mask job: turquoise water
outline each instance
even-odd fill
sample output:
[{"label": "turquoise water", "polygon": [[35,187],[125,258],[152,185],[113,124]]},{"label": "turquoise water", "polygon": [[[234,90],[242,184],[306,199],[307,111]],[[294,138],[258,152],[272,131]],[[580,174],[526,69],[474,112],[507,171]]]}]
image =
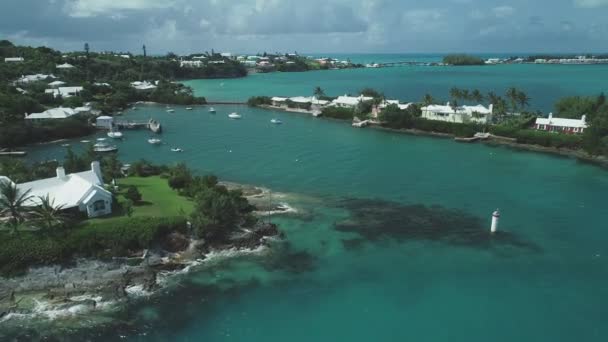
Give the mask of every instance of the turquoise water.
[{"label": "turquoise water", "polygon": [[[213,172],[223,179],[273,188],[279,199],[298,209],[298,215],[273,219],[286,232],[288,244],[278,242],[270,262],[265,258],[240,258],[198,271],[181,279],[179,289],[134,305],[124,316],[123,325],[87,337],[113,341],[121,334],[134,341],[405,341],[605,341],[608,337],[605,318],[608,313],[608,258],[605,195],[608,191],[608,175],[605,170],[565,158],[472,144],[459,144],[450,140],[390,133],[368,129],[353,129],[346,123],[237,106],[216,106],[217,114],[212,115],[203,107],[188,112],[178,107],[175,114],[167,114],[162,107],[149,106],[128,114],[128,118],[147,119],[152,116],[164,123],[163,146],[155,147],[145,142],[150,133],[129,130],[120,145],[119,157],[126,162],[144,158],[161,163],[184,161],[201,172]],[[416,225],[449,217],[434,234],[399,230],[410,217],[417,217]],[[65,149],[56,144],[29,149],[34,159],[62,158]],[[488,235],[491,212],[498,207],[502,210],[499,236]],[[253,81],[248,79],[230,82],[235,88],[247,87]],[[226,115],[235,110],[243,115],[242,121],[229,120]],[[256,76],[278,79],[292,75],[276,74]],[[285,123],[276,127],[269,122],[275,116]],[[172,146],[185,149],[181,154],[169,152]],[[300,74],[301,80],[310,80],[315,73]],[[204,81],[199,89],[222,81]],[[425,205],[428,211],[410,205]],[[465,227],[450,222],[465,222]]]},{"label": "turquoise water", "polygon": [[[234,101],[245,101],[252,96],[310,96],[315,86],[321,86],[329,96],[343,95],[347,93],[355,94],[364,87],[371,87],[384,92],[386,96],[410,102],[420,101],[426,93],[432,94],[436,99],[445,101],[449,100],[449,88],[454,87],[480,90],[487,94],[490,90],[502,95],[510,87],[516,87],[525,91],[531,98],[531,110],[552,111],[554,103],[561,97],[575,95],[597,95],[608,90],[605,80],[608,76],[608,65],[584,66],[568,65],[538,65],[523,64],[511,65],[459,67],[437,67],[411,66],[377,69],[362,69],[334,70],[299,73],[281,73],[255,74],[243,79],[193,80],[184,83],[194,88],[197,93],[211,100]],[[352,59],[363,62],[376,59],[380,62],[411,59],[416,56],[376,55],[372,56],[356,56]],[[417,60],[434,61],[436,56],[416,57]]]}]

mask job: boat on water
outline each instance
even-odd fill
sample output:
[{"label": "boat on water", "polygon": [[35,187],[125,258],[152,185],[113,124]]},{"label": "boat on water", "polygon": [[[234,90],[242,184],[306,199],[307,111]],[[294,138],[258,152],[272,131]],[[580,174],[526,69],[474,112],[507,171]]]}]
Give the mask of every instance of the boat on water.
[{"label": "boat on water", "polygon": [[173,109],[167,109],[166,112],[169,113],[173,113],[176,111]]},{"label": "boat on water", "polygon": [[123,133],[118,131],[111,131],[107,133],[108,137],[112,138],[113,139],[119,139],[123,138]]},{"label": "boat on water", "polygon": [[162,140],[161,139],[151,138],[149,140],[148,138],[148,143],[155,145],[158,145],[162,143]]},{"label": "boat on water", "polygon": [[150,119],[148,123],[148,126],[151,131],[155,133],[160,133],[162,132],[162,128],[161,124],[157,121],[153,119]]},{"label": "boat on water", "polygon": [[189,111],[193,110],[193,108],[191,107],[186,107],[185,109]]},{"label": "boat on water", "polygon": [[211,113],[216,113],[216,111],[214,107],[210,107],[208,111]]},{"label": "boat on water", "polygon": [[79,142],[84,143],[90,143],[90,140],[82,140]]},{"label": "boat on water", "polygon": [[322,115],[322,112],[320,110],[317,110],[313,111],[312,115],[315,117],[318,117]]},{"label": "boat on water", "polygon": [[65,143],[67,144],[63,144],[60,146],[65,147],[70,147],[70,144]]},{"label": "boat on water", "polygon": [[100,141],[104,141],[108,139],[104,138],[98,138],[95,140]]},{"label": "boat on water", "polygon": [[171,151],[174,152],[182,152],[184,151],[180,148],[172,148]]},{"label": "boat on water", "polygon": [[101,143],[96,143],[93,148],[94,151],[99,153],[103,153],[114,152],[118,151],[118,147],[114,145],[110,145],[105,143],[99,142]]},{"label": "boat on water", "polygon": [[227,116],[231,119],[241,119],[242,117],[242,116],[235,112],[232,113]]},{"label": "boat on water", "polygon": [[278,119],[274,119],[274,118],[270,120],[271,123],[276,124],[281,124],[284,123],[280,120]]}]

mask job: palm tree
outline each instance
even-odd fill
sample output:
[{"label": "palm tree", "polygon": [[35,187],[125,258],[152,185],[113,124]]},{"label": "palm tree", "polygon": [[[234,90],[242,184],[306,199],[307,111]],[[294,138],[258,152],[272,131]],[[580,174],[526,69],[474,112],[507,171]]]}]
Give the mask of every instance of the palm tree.
[{"label": "palm tree", "polygon": [[313,94],[316,98],[320,98],[325,96],[325,93],[323,89],[319,86],[318,86],[314,88]]},{"label": "palm tree", "polygon": [[32,210],[32,216],[38,227],[47,231],[51,231],[54,227],[63,226],[67,220],[67,216],[61,212],[65,206],[61,205],[56,206],[54,203],[54,199],[51,200],[48,195],[43,197],[39,197],[40,201],[40,205]]},{"label": "palm tree", "polygon": [[519,105],[522,110],[529,105],[530,97],[528,97],[526,93],[522,91],[519,91],[517,95],[517,100]]},{"label": "palm tree", "polygon": [[428,106],[434,103],[435,103],[435,99],[431,95],[427,93],[428,94],[425,94],[423,98],[423,102],[425,106]]},{"label": "palm tree", "polygon": [[455,112],[458,105],[458,100],[462,98],[463,94],[463,92],[458,88],[454,87],[450,89],[451,106]]},{"label": "palm tree", "polygon": [[465,89],[461,90],[461,98],[466,101],[469,101],[471,99],[471,95],[468,89]]},{"label": "palm tree", "polygon": [[24,204],[31,199],[30,190],[23,192],[17,188],[17,185],[9,181],[0,181],[0,217],[7,217],[8,221],[13,233],[17,232],[19,226],[24,220],[30,209]]},{"label": "palm tree", "polygon": [[471,99],[478,103],[482,103],[484,101],[484,97],[482,93],[477,89],[474,89],[471,94]]},{"label": "palm tree", "polygon": [[518,106],[517,107],[518,101],[518,96],[519,92],[516,88],[512,87],[507,90],[506,95],[511,105],[511,108],[513,112],[517,112]]}]

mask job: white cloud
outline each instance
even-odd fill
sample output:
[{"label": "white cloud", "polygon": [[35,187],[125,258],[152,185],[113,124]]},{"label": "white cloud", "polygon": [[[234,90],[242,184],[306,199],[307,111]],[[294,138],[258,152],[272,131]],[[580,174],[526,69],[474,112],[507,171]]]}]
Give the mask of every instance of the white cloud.
[{"label": "white cloud", "polygon": [[574,2],[575,6],[585,8],[595,8],[604,6],[608,6],[608,0],[574,0]]},{"label": "white cloud", "polygon": [[492,13],[498,18],[504,18],[510,16],[514,14],[515,10],[513,7],[509,6],[499,6],[492,9]]},{"label": "white cloud", "polygon": [[140,10],[151,9],[168,8],[174,6],[174,0],[67,0],[65,3],[64,10],[72,17],[92,17],[100,15],[109,14],[116,15],[115,11],[126,10]]}]

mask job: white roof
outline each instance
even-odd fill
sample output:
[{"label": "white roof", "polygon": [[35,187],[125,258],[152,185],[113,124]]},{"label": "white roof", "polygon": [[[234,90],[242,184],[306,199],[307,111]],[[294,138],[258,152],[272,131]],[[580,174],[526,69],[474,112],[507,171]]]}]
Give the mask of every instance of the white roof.
[{"label": "white roof", "polygon": [[57,65],[56,68],[61,69],[69,69],[74,68],[74,66],[68,63],[63,63],[65,64]]},{"label": "white roof", "polygon": [[54,94],[54,96],[58,96],[60,95],[63,97],[68,97],[72,96],[77,93],[81,92],[84,88],[80,86],[74,86],[72,87],[60,87],[56,89],[46,89],[45,92],[46,93]]},{"label": "white roof", "polygon": [[111,87],[112,86],[108,83],[105,83],[95,82],[94,85],[99,86]]},{"label": "white roof", "polygon": [[132,87],[138,90],[148,90],[157,88],[157,86],[147,81],[142,81],[144,82],[138,81],[134,81],[136,82],[132,82],[131,85]]},{"label": "white roof", "polygon": [[4,59],[5,62],[20,62],[24,61],[24,58],[22,57],[9,57]]},{"label": "white roof", "polygon": [[325,105],[329,103],[329,101],[317,99],[316,97],[305,97],[299,96],[297,97],[292,97],[288,99],[291,101],[297,103],[309,103],[319,105]]},{"label": "white roof", "polygon": [[277,102],[283,102],[287,100],[287,98],[281,97],[272,97],[271,100]]},{"label": "white roof", "polygon": [[580,119],[554,118],[551,113],[548,118],[536,118],[536,124],[541,125],[547,125],[560,127],[583,128],[587,128],[586,118],[584,116]]},{"label": "white roof", "polygon": [[67,82],[59,81],[54,81],[50,83],[49,82],[49,86],[59,86],[67,84],[65,83]]},{"label": "white roof", "polygon": [[79,112],[71,108],[64,108],[60,107],[58,108],[50,109],[41,113],[34,113],[26,115],[25,119],[31,120],[34,119],[64,119],[72,116],[79,113]]},{"label": "white roof", "polygon": [[97,117],[97,120],[113,120],[113,117],[109,116],[101,116]]},{"label": "white roof", "polygon": [[94,192],[103,193],[111,197],[111,194],[103,188],[103,181],[96,175],[94,171],[90,170],[82,172],[66,175],[60,178],[58,177],[43,179],[17,185],[18,189],[23,192],[30,190],[29,195],[34,196],[25,204],[29,206],[36,206],[40,204],[40,197],[44,197],[48,196],[55,206],[61,206],[65,209],[79,206],[88,197]]},{"label": "white roof", "polygon": [[350,106],[355,106],[360,102],[370,101],[373,100],[373,97],[367,97],[363,96],[353,97],[345,95],[344,96],[340,96],[332,102],[335,104],[345,105]]},{"label": "white roof", "polygon": [[421,111],[427,111],[437,113],[460,114],[466,114],[470,115],[474,113],[485,114],[487,115],[492,113],[493,106],[491,105],[487,108],[482,105],[468,106],[460,106],[455,109],[453,108],[448,103],[445,105],[431,105],[424,107],[422,107]]},{"label": "white roof", "polygon": [[41,74],[35,74],[31,75],[27,75],[23,76],[16,81],[22,83],[27,83],[32,82],[41,81],[45,80],[49,78],[57,78],[53,75]]}]

